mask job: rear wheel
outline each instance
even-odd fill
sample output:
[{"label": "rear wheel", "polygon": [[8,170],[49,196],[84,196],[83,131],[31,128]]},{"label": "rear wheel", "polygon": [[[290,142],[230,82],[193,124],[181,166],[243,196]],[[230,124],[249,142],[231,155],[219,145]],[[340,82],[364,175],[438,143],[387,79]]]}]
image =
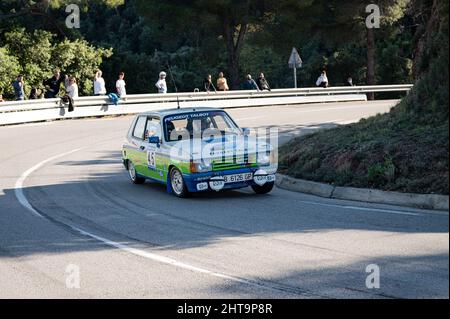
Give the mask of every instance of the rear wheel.
[{"label": "rear wheel", "polygon": [[260,194],[264,194],[268,193],[273,189],[274,183],[275,182],[268,182],[261,186],[257,185],[252,185],[251,187],[255,193]]},{"label": "rear wheel", "polygon": [[129,160],[127,165],[129,176],[131,180],[134,184],[142,184],[145,182],[145,178],[139,177],[137,174],[134,164]]},{"label": "rear wheel", "polygon": [[173,168],[170,172],[170,181],[172,190],[174,194],[178,197],[184,198],[188,196],[189,194],[181,172],[176,168]]}]

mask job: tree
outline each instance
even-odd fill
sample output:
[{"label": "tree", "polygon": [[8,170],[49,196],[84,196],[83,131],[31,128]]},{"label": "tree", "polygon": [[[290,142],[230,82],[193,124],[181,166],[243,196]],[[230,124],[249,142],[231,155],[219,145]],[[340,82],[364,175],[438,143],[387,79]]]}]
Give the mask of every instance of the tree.
[{"label": "tree", "polygon": [[[52,75],[52,71],[55,67],[59,67],[63,72],[76,76],[79,80],[80,94],[88,95],[92,93],[92,88],[93,78],[95,71],[100,65],[103,59],[112,56],[112,49],[95,48],[83,40],[79,40],[71,41],[67,39],[60,42],[54,42],[54,35],[46,31],[40,30],[36,30],[32,33],[28,33],[22,28],[18,28],[4,34],[5,42],[2,51],[2,65],[4,60],[11,66],[10,75],[4,78],[9,80],[14,79],[19,72],[25,75],[25,87],[27,95],[31,87],[39,88],[43,88],[42,81]],[[10,57],[13,52],[14,58]]]},{"label": "tree", "polygon": [[415,9],[417,7],[416,21],[419,25],[416,34],[414,69],[414,74],[417,81],[412,91],[402,105],[401,110],[414,115],[421,122],[427,122],[433,125],[437,123],[446,123],[447,129],[447,143],[448,141],[449,92],[449,71],[448,67],[449,63],[449,21],[448,17],[449,3],[445,0],[413,0]]},{"label": "tree", "polygon": [[[139,12],[147,17],[149,22],[153,24],[166,37],[177,35],[178,44],[187,43],[195,48],[202,46],[206,42],[213,40],[225,46],[227,67],[229,75],[231,88],[236,89],[239,84],[239,68],[241,55],[247,33],[252,30],[256,30],[269,21],[271,15],[283,6],[289,5],[299,9],[305,3],[310,1],[280,0],[230,0],[226,1],[220,0],[191,0],[187,1],[173,0],[162,1],[152,0],[142,0],[137,1]],[[217,51],[208,53],[220,55],[221,51]]]},{"label": "tree", "polygon": [[[335,0],[317,0],[304,5],[301,10],[295,10],[289,5],[280,6],[280,10],[267,30],[272,35],[267,41],[276,44],[279,50],[288,52],[294,43],[301,43],[301,46],[321,56],[323,65],[318,67],[326,68],[330,60],[327,56],[332,56],[337,52],[343,50],[343,46],[349,46],[355,44],[364,48],[365,54],[365,82],[370,85],[377,83],[377,65],[376,61],[377,39],[385,37],[387,29],[406,15],[411,0],[381,0],[372,2],[380,7],[381,14],[380,29],[366,28],[366,18],[370,15],[366,11],[367,4],[358,0],[341,1]],[[355,53],[359,55],[356,49]]]},{"label": "tree", "polygon": [[0,93],[9,96],[13,96],[14,92],[11,84],[13,80],[15,80],[17,76],[20,72],[20,67],[17,58],[11,55],[6,48],[0,47]]},{"label": "tree", "polygon": [[2,0],[0,4],[0,30],[2,29],[2,25],[11,26],[14,22],[18,21],[21,26],[30,22],[39,29],[44,29],[53,33],[61,37],[68,37],[73,34],[78,33],[73,29],[67,29],[65,26],[65,20],[68,14],[65,11],[66,6],[72,4],[79,5],[82,11],[87,11],[89,6],[95,4],[103,4],[110,8],[115,8],[124,4],[124,0],[24,0],[20,1],[12,0]]}]

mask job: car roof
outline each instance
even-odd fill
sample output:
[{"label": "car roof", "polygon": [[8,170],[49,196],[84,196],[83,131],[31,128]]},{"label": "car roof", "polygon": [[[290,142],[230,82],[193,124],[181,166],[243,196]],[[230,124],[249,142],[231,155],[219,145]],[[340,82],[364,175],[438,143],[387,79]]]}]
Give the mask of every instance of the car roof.
[{"label": "car roof", "polygon": [[204,111],[223,111],[222,109],[206,107],[195,107],[193,108],[174,108],[159,110],[145,112],[138,114],[141,115],[154,115],[156,114],[161,116],[162,117],[169,115],[183,114],[186,113]]}]

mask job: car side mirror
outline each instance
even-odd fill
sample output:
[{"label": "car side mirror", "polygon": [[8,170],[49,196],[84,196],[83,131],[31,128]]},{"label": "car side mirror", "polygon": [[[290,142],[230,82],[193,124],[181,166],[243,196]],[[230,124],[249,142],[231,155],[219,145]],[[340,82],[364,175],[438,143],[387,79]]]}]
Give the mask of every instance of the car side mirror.
[{"label": "car side mirror", "polygon": [[251,134],[251,130],[248,128],[242,128],[243,135],[245,136],[249,136]]}]

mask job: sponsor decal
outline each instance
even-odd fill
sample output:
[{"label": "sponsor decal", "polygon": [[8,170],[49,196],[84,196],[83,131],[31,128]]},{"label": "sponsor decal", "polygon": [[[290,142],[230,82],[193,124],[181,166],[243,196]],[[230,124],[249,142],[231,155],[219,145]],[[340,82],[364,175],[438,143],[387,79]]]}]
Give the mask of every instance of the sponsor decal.
[{"label": "sponsor decal", "polygon": [[184,119],[195,118],[209,117],[209,116],[217,114],[219,112],[203,112],[199,113],[190,113],[177,115],[165,117],[165,121],[171,121]]},{"label": "sponsor decal", "polygon": [[216,191],[219,191],[224,187],[225,183],[224,178],[222,177],[214,177],[210,179],[209,185],[211,188],[212,189]]},{"label": "sponsor decal", "polygon": [[202,191],[208,189],[208,183],[206,182],[201,182],[203,183],[198,183],[197,186],[197,190]]},{"label": "sponsor decal", "polygon": [[257,185],[262,186],[267,182],[267,172],[263,170],[258,170],[254,175],[254,181]]},{"label": "sponsor decal", "polygon": [[147,151],[147,164],[149,168],[154,169],[156,168],[156,148],[154,147],[149,147]]}]

